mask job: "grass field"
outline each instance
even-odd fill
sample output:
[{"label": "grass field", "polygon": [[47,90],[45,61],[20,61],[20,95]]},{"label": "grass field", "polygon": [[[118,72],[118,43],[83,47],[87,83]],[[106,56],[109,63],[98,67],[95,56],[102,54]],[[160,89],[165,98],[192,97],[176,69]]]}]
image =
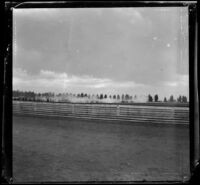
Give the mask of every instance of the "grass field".
[{"label": "grass field", "polygon": [[183,125],[151,124],[145,124],[133,122],[107,121],[86,120],[63,118],[46,118],[18,116],[13,116],[13,172],[14,182],[23,182],[66,181],[126,181],[149,180],[157,181],[168,180],[183,181],[189,174],[189,125]]}]

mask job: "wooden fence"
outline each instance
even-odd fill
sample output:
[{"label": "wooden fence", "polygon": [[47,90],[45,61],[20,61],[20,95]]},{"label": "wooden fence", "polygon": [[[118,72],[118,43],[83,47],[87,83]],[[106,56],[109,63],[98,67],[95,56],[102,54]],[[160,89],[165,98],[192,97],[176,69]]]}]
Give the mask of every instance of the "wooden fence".
[{"label": "wooden fence", "polygon": [[62,103],[53,103],[37,102],[33,102],[13,101],[13,115],[29,115],[38,116],[69,117],[74,118],[72,117],[80,118],[93,119],[112,120],[116,120],[138,122],[158,123],[177,124],[189,124],[189,107],[177,107],[155,106],[133,105],[124,105],[102,104],[84,104]]}]

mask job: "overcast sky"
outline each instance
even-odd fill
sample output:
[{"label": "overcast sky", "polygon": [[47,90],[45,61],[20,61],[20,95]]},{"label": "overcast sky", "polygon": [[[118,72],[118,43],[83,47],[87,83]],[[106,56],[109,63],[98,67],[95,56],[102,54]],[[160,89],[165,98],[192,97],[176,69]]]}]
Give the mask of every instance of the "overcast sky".
[{"label": "overcast sky", "polygon": [[13,60],[13,90],[31,90],[37,92],[42,92],[49,91],[54,92],[91,93],[100,93],[117,94],[128,93],[131,95],[138,95],[159,94],[160,98],[173,94],[177,97],[179,94],[188,96],[189,91],[188,72],[188,12],[187,7],[171,8],[165,8],[91,8],[35,9],[14,9],[13,34],[14,49]]}]

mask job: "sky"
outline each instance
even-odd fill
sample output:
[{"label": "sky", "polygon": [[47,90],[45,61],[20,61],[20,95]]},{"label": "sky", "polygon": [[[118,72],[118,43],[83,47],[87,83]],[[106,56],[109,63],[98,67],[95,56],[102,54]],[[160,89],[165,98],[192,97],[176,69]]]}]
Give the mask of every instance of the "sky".
[{"label": "sky", "polygon": [[136,8],[92,8],[32,9],[14,9],[13,14],[13,44],[14,48],[13,57],[13,90],[19,90],[41,92],[51,92],[60,93],[64,92],[97,94],[101,93],[112,94],[122,94],[139,95],[158,94],[160,98],[169,97],[172,93],[174,96],[183,95],[189,96],[188,67],[188,11],[187,7],[148,7],[144,8],[138,7]]}]

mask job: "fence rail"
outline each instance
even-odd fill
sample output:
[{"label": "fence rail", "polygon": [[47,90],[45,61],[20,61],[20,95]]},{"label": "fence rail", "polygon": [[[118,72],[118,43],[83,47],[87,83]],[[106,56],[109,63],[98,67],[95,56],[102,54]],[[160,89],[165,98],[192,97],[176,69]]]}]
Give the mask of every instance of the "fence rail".
[{"label": "fence rail", "polygon": [[133,105],[124,105],[102,104],[83,104],[61,103],[53,103],[37,102],[33,102],[13,101],[13,115],[27,115],[57,117],[71,117],[91,119],[114,120],[130,121],[154,123],[182,124],[189,124],[189,107],[169,107],[155,106]]}]

